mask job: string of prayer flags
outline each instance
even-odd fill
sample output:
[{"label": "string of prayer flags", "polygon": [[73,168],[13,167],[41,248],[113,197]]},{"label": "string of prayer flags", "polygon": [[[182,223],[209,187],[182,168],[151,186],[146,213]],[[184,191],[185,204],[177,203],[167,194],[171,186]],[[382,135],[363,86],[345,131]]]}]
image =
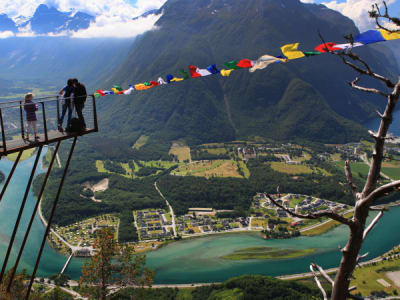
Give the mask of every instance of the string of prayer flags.
[{"label": "string of prayer flags", "polygon": [[284,55],[285,56],[289,59],[291,60],[300,58],[305,57],[305,54],[301,51],[298,50],[299,43],[295,43],[291,44],[288,44],[281,47],[281,50]]},{"label": "string of prayer flags", "polygon": [[166,77],[166,82],[161,76],[155,81],[146,82],[134,85],[130,85],[128,89],[124,90],[118,85],[113,86],[112,91],[106,90],[98,90],[94,93],[95,97],[117,94],[129,95],[135,90],[146,90],[156,86],[169,84],[193,78],[202,77],[220,73],[223,77],[229,77],[234,70],[248,68],[250,72],[267,68],[270,64],[286,62],[290,60],[318,55],[328,52],[337,51],[346,51],[353,48],[373,43],[392,40],[400,39],[400,32],[391,32],[381,29],[376,30],[369,30],[353,37],[350,35],[347,39],[351,42],[340,44],[330,42],[324,43],[315,47],[314,51],[307,51],[303,52],[298,49],[299,43],[286,44],[280,48],[285,57],[279,56],[264,55],[254,61],[249,59],[236,60],[225,63],[226,69],[219,70],[215,64],[209,66],[205,69],[201,69],[193,65],[189,65],[189,73],[183,69],[179,70],[183,78],[175,77],[169,73]]}]

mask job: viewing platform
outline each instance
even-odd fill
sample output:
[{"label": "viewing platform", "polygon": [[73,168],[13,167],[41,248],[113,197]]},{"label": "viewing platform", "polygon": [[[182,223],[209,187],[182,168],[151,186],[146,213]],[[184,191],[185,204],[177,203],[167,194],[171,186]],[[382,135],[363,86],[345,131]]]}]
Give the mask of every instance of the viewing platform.
[{"label": "viewing platform", "polygon": [[[47,145],[55,142],[89,134],[98,131],[97,115],[96,108],[96,100],[94,95],[88,95],[84,107],[83,112],[86,128],[78,132],[64,131],[67,125],[68,115],[68,109],[64,117],[63,130],[58,130],[58,124],[62,115],[64,99],[61,97],[50,97],[33,99],[33,103],[37,106],[36,116],[37,120],[37,133],[38,139],[35,139],[31,128],[28,141],[27,136],[28,123],[26,119],[26,113],[24,107],[24,100],[0,103],[0,124],[1,128],[0,145],[0,158],[7,155],[43,145]],[[72,118],[77,117],[76,112],[74,107]],[[74,99],[70,99],[72,104]]]}]

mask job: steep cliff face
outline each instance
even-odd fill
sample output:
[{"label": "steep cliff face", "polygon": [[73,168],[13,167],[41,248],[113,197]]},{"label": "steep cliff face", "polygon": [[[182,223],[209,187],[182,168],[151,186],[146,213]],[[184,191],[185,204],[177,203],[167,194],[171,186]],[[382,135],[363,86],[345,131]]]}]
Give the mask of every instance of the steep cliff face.
[{"label": "steep cliff face", "polygon": [[[135,137],[139,134],[151,135],[153,139],[173,140],[181,138],[191,143],[229,140],[257,136],[278,139],[302,138],[326,142],[342,142],[359,139],[365,133],[358,123],[367,119],[379,104],[379,99],[353,91],[345,82],[353,79],[355,74],[334,55],[321,55],[317,57],[300,59],[286,64],[278,64],[252,74],[242,70],[233,72],[230,78],[215,77],[189,80],[170,86],[159,87],[143,92],[135,92],[132,96],[111,98],[101,104],[101,119],[109,133]],[[244,58],[256,58],[264,54],[280,55],[280,47],[286,43],[301,42],[301,49],[311,50],[321,42],[318,31],[329,41],[343,41],[343,35],[358,32],[353,22],[340,14],[321,5],[304,4],[297,0],[191,0],[169,0],[161,9],[164,13],[157,23],[158,29],[144,34],[135,44],[126,59],[104,85],[137,83],[156,79],[169,73],[177,75],[179,70],[191,64],[203,67],[215,63],[220,66],[227,61]],[[393,73],[393,66],[387,62],[382,53],[378,54],[367,47],[356,49],[382,73]]]}]

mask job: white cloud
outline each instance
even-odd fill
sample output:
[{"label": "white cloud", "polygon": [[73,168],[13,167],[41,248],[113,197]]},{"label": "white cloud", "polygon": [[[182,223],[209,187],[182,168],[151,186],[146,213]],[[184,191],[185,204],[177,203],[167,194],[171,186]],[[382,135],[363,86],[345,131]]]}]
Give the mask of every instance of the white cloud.
[{"label": "white cloud", "polygon": [[156,16],[154,15],[149,15],[149,16],[135,20],[125,20],[118,16],[109,17],[107,16],[101,16],[96,18],[96,23],[92,24],[89,28],[85,30],[81,30],[77,32],[72,34],[72,37],[79,38],[86,38],[109,37],[124,38],[133,37],[143,33],[150,30],[155,29],[154,25],[161,15]]},{"label": "white cloud", "polygon": [[[370,11],[373,4],[378,2],[375,0],[348,0],[344,2],[340,2],[336,0],[332,1],[324,2],[321,3],[325,5],[329,8],[338,11],[344,15],[352,19],[356,24],[361,31],[375,28],[375,24],[373,20],[369,18],[368,11]],[[307,3],[315,3],[315,0],[302,0],[302,2]],[[393,4],[398,0],[386,0],[387,4]]]},{"label": "white cloud", "polygon": [[13,37],[15,36],[13,32],[11,31],[3,31],[5,32],[0,32],[0,39],[9,38],[9,37]]},{"label": "white cloud", "polygon": [[[155,23],[160,16],[151,16],[132,21],[132,18],[136,17],[151,9],[160,8],[167,0],[137,0],[134,6],[123,0],[93,0],[89,1],[85,0],[0,0],[0,14],[5,13],[18,22],[32,16],[38,5],[43,4],[54,7],[61,11],[67,12],[72,11],[79,11],[87,13],[96,17],[96,23],[92,23],[90,28],[76,33],[72,33],[72,37],[133,37],[146,31],[153,29]],[[18,34],[19,35],[29,36],[33,34],[26,30]],[[64,32],[56,35],[70,35],[71,33]]]}]

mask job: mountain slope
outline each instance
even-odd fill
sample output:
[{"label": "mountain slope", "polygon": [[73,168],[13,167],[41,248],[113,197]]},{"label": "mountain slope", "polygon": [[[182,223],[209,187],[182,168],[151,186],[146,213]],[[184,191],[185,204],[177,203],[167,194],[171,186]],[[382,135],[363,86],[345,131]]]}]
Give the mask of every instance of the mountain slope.
[{"label": "mountain slope", "polygon": [[[361,126],[356,123],[366,121],[380,104],[379,99],[353,91],[345,82],[353,79],[355,74],[340,62],[338,58],[331,55],[322,55],[318,57],[301,59],[287,64],[273,65],[269,69],[250,74],[246,71],[235,71],[228,79],[220,77],[198,79],[178,83],[172,87],[162,87],[105,102],[101,106],[101,117],[107,133],[136,137],[140,134],[152,135],[154,139],[164,138],[169,140],[182,138],[191,143],[229,140],[244,138],[255,135],[282,139],[305,138],[326,142],[343,142],[357,139],[365,134]],[[264,54],[280,55],[279,49],[283,44],[301,41],[301,49],[310,50],[321,43],[318,30],[329,40],[342,41],[345,34],[358,32],[351,20],[323,6],[303,4],[297,0],[228,0],[169,0],[161,9],[164,13],[157,23],[158,29],[147,33],[136,42],[126,60],[105,85],[120,83],[125,85],[155,79],[159,76],[171,73],[178,76],[178,70],[191,64],[204,67],[212,63],[221,64],[233,59],[256,58]],[[358,50],[379,72],[393,74],[396,70],[387,68],[385,58],[366,47]]]},{"label": "mountain slope", "polygon": [[0,32],[9,31],[14,32],[14,33],[18,31],[17,27],[14,21],[11,19],[5,14],[0,14]]}]

